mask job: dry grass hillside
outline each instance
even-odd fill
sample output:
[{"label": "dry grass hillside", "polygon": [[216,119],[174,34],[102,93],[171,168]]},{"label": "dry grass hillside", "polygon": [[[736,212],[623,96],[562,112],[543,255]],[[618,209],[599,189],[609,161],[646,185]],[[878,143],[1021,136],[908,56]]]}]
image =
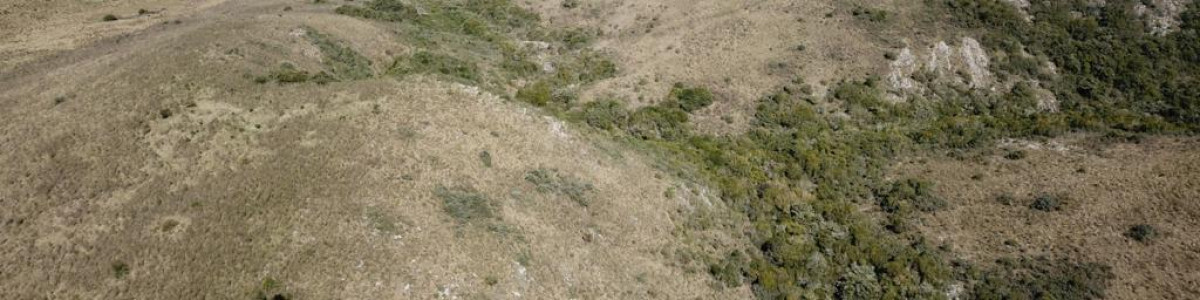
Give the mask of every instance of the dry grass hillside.
[{"label": "dry grass hillside", "polygon": [[1200,225],[1200,153],[1200,3],[1187,0],[1028,1],[1020,0],[254,0],[0,0],[0,299],[960,299],[1200,299],[1200,241],[1193,229]]},{"label": "dry grass hillside", "polygon": [[[748,295],[745,289],[716,289],[706,272],[685,272],[673,255],[689,246],[677,240],[676,225],[697,213],[725,210],[700,188],[658,169],[652,160],[478,88],[421,77],[327,83],[255,83],[252,79],[286,61],[302,68],[322,65],[320,50],[305,37],[308,29],[331,35],[380,65],[385,54],[406,49],[380,25],[331,13],[333,7],[286,1],[174,2],[94,4],[78,14],[47,17],[97,32],[84,37],[24,38],[4,46],[32,50],[17,58],[17,67],[0,75],[0,145],[0,206],[0,290],[13,299],[61,298],[243,298],[280,295],[297,299],[464,298],[740,298]],[[160,5],[194,11],[107,22],[100,21],[104,11],[128,11]],[[44,36],[47,31],[79,32],[74,26],[22,29],[18,35]],[[80,8],[86,5],[67,1],[37,5],[38,11]],[[43,54],[35,42],[55,42],[53,54]],[[738,237],[712,235],[728,246],[740,245]]]},{"label": "dry grass hillside", "polygon": [[[1200,225],[1200,176],[1200,157],[1194,151],[1199,144],[1195,139],[1156,138],[1137,143],[1125,143],[1109,146],[1090,137],[1072,137],[1047,143],[1029,142],[1012,142],[991,153],[982,153],[963,159],[935,156],[904,159],[894,167],[897,177],[921,177],[938,183],[936,190],[949,201],[949,209],[926,216],[921,228],[929,237],[949,244],[966,259],[987,264],[1002,258],[1023,255],[1082,258],[1111,265],[1116,278],[1108,290],[1112,299],[1186,299],[1199,293],[1200,277],[1194,270],[1200,268],[1200,238],[1190,231]],[[1131,228],[1142,223],[1154,229],[1154,236],[1141,243],[1129,236]],[[1041,197],[1055,198],[1061,207],[1047,211],[1030,208]]]}]

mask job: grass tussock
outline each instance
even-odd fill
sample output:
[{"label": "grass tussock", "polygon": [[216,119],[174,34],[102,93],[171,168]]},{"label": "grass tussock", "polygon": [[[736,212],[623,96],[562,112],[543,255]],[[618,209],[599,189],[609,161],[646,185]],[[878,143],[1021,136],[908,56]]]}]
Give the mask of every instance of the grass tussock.
[{"label": "grass tussock", "polygon": [[586,207],[590,205],[592,201],[590,195],[594,189],[593,185],[571,175],[564,174],[557,170],[540,168],[528,172],[525,177],[526,181],[534,185],[539,192],[556,194],[567,198],[581,206]]}]

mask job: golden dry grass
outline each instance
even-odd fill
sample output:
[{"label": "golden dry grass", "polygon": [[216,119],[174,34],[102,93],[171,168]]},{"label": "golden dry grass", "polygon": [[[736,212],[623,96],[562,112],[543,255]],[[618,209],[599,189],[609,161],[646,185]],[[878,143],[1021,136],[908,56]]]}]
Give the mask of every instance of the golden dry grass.
[{"label": "golden dry grass", "polygon": [[[36,59],[0,76],[0,142],[0,271],[0,290],[14,298],[243,298],[280,293],[299,298],[741,298],[750,296],[747,289],[720,289],[706,272],[687,272],[673,254],[691,245],[675,229],[696,214],[727,210],[711,195],[684,191],[665,198],[665,190],[688,185],[653,166],[651,159],[546,116],[536,110],[466,86],[417,77],[400,81],[388,77],[345,83],[255,84],[252,79],[287,61],[302,69],[319,68],[321,57],[303,35],[305,25],[335,36],[380,65],[389,54],[406,50],[384,27],[331,13],[332,6],[302,6],[294,1],[229,2],[201,11],[182,24],[157,24],[118,40],[100,40]],[[538,168],[555,169],[593,185],[587,208],[559,194],[539,192],[524,176]],[[494,207],[493,218],[467,224],[453,219],[436,191],[446,187],[475,191]],[[743,247],[741,238],[713,233],[704,237],[721,240],[717,247]],[[488,150],[493,166],[483,166],[479,152]]]},{"label": "golden dry grass", "polygon": [[[1116,278],[1107,290],[1110,299],[1187,299],[1199,292],[1200,278],[1195,271],[1200,267],[1200,237],[1193,233],[1200,223],[1200,157],[1195,150],[1200,142],[1193,138],[1152,138],[1140,144],[1108,144],[1078,136],[1046,143],[1021,142],[1009,144],[1004,148],[1025,151],[1028,157],[1018,160],[1005,159],[1006,149],[965,160],[936,156],[905,159],[895,167],[895,176],[924,178],[937,183],[936,191],[949,201],[950,209],[924,216],[921,230],[929,238],[952,245],[955,252],[972,261],[987,264],[998,258],[1024,255],[1062,257],[1099,262],[1112,266]],[[1046,212],[1030,209],[1032,199],[1042,193],[1067,195],[1066,206],[1060,211]],[[1146,245],[1124,236],[1136,224],[1150,224],[1160,236]],[[1010,193],[1015,200],[1012,205],[1001,204],[997,196]]]}]

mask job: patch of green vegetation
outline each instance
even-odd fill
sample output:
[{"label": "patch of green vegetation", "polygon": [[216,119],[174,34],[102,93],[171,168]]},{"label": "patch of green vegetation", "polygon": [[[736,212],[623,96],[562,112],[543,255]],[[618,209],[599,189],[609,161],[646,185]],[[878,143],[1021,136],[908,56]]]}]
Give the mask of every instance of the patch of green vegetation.
[{"label": "patch of green vegetation", "polygon": [[893,182],[876,192],[876,196],[883,211],[889,213],[887,228],[894,232],[901,233],[905,232],[910,226],[908,222],[916,212],[931,212],[943,209],[948,205],[945,201],[933,194],[933,184],[927,181],[910,178]]},{"label": "patch of green vegetation", "polygon": [[675,107],[655,106],[648,106],[639,109],[630,114],[628,125],[626,130],[633,136],[648,140],[677,140],[685,138],[690,130],[689,119],[689,115],[685,112]]},{"label": "patch of green vegetation", "polygon": [[[894,234],[858,211],[857,204],[872,201],[878,192],[908,206],[932,209],[941,206],[929,192],[929,183],[914,180],[885,184],[882,173],[890,158],[910,144],[904,131],[897,127],[878,126],[889,112],[899,110],[880,98],[871,85],[858,83],[858,91],[845,89],[840,96],[862,106],[873,106],[874,110],[863,108],[870,120],[861,122],[817,113],[806,95],[782,92],[765,97],[760,103],[750,130],[743,135],[715,136],[694,134],[688,125],[689,113],[679,104],[679,95],[704,93],[681,93],[678,87],[660,104],[622,113],[620,105],[603,102],[586,106],[576,120],[603,129],[619,128],[632,140],[651,145],[671,161],[684,165],[682,169],[698,171],[698,176],[718,187],[722,198],[730,207],[741,207],[753,225],[752,239],[759,247],[758,251],[730,257],[707,257],[702,253],[692,253],[690,261],[704,261],[716,279],[728,286],[735,286],[741,281],[752,283],[753,290],[762,298],[812,297],[819,298],[854,295],[905,298],[930,298],[939,295],[949,275],[949,267],[941,257],[942,251],[930,246],[917,236]],[[708,101],[701,100],[688,109],[694,111]],[[816,183],[816,190],[806,190],[804,182]]]},{"label": "patch of green vegetation", "polygon": [[[1034,1],[1027,10],[1031,22],[1013,6],[1000,0],[944,0],[948,15],[962,27],[979,32],[984,43],[1001,57],[1024,59],[1031,57],[1043,58],[1057,66],[1058,74],[1047,83],[1061,104],[1061,112],[1054,115],[1071,128],[1081,129],[1149,132],[1200,131],[1200,12],[1200,3],[1190,3],[1181,17],[1179,30],[1164,34],[1153,33],[1147,26],[1147,21],[1134,10],[1143,0],[1114,0],[1098,6],[1086,0],[1053,1]],[[1025,75],[1032,73],[1034,62],[1013,61],[994,65],[999,73]]]},{"label": "patch of green vegetation", "polygon": [[594,189],[593,185],[568,174],[563,174],[557,170],[553,169],[549,169],[539,168],[526,173],[525,180],[534,185],[539,192],[544,193],[552,193],[564,196],[582,206],[586,207],[592,203],[589,195]]},{"label": "patch of green vegetation", "polygon": [[435,189],[434,194],[443,200],[443,211],[459,222],[467,224],[473,223],[484,222],[495,218],[495,212],[494,204],[489,198],[470,187],[448,187],[440,186]]},{"label": "patch of green vegetation", "polygon": [[389,69],[388,74],[403,76],[413,74],[439,74],[444,75],[464,81],[473,83],[480,81],[480,74],[479,67],[473,63],[452,56],[425,51],[418,51],[410,56],[404,56],[397,58]]},{"label": "patch of green vegetation", "polygon": [[534,83],[533,83],[519,89],[516,95],[516,98],[521,101],[540,107],[544,107],[550,104],[553,99],[553,91],[549,82],[545,81],[539,81]]},{"label": "patch of green vegetation", "polygon": [[579,86],[616,75],[616,66],[603,55],[583,47],[592,41],[593,31],[574,28],[549,28],[541,26],[537,15],[507,0],[414,0],[410,1],[390,0],[373,0],[358,4],[345,5],[335,10],[341,14],[386,22],[394,27],[400,38],[417,49],[410,54],[396,58],[388,74],[399,76],[414,74],[428,74],[441,75],[453,80],[472,84],[500,94],[517,84],[518,92],[514,98],[543,108],[556,114],[571,111]]},{"label": "patch of green vegetation", "polygon": [[1000,259],[996,266],[983,271],[969,269],[962,272],[964,277],[975,278],[970,288],[974,299],[1104,299],[1107,282],[1115,278],[1110,267],[1093,263],[1079,263],[1064,259],[1034,258],[1022,258],[1018,259]]},{"label": "patch of green vegetation", "polygon": [[315,45],[319,48],[323,56],[323,62],[329,74],[340,80],[356,80],[369,78],[373,76],[373,72],[371,68],[372,62],[351,48],[336,40],[330,36],[319,32],[315,29],[310,27],[305,27],[306,37]]},{"label": "patch of green vegetation", "polygon": [[675,106],[685,112],[690,113],[713,104],[714,96],[707,88],[701,87],[687,87],[680,83],[676,83],[673,87],[668,98],[668,103],[663,106]]},{"label": "patch of green vegetation", "polygon": [[112,14],[106,14],[108,15],[104,15],[101,20],[107,22],[115,21],[120,20],[120,18]]},{"label": "patch of green vegetation", "polygon": [[114,277],[118,279],[121,279],[125,277],[130,273],[130,269],[129,265],[122,261],[118,261],[111,264],[110,269]]},{"label": "patch of green vegetation", "polygon": [[629,121],[630,115],[622,102],[611,100],[599,100],[584,104],[577,117],[581,119],[587,124],[595,128],[607,131],[626,127]]}]

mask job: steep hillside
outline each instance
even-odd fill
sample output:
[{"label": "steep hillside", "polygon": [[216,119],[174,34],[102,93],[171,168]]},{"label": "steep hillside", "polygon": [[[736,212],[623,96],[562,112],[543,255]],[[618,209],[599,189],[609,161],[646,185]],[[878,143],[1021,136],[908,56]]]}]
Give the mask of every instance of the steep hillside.
[{"label": "steep hillside", "polygon": [[1197,299],[1197,216],[1197,139],[1200,117],[1200,2],[1175,0],[1043,1],[985,0],[888,1],[566,0],[153,0],[85,1],[50,0],[0,2],[0,215],[0,292],[13,299],[326,299],[1100,299]]},{"label": "steep hillside", "polygon": [[[693,214],[724,211],[720,201],[697,186],[656,168],[651,159],[473,86],[441,81],[428,76],[291,83],[279,69],[284,61],[298,69],[316,70],[330,66],[329,48],[362,54],[369,77],[384,71],[386,53],[400,53],[409,47],[383,24],[335,14],[333,8],[289,1],[234,2],[210,6],[176,23],[154,24],[116,39],[101,39],[26,63],[0,81],[2,136],[0,199],[2,227],[0,289],[15,298],[246,298],[280,295],[293,298],[636,298],[652,296],[719,298],[747,297],[746,290],[713,288],[707,273],[685,273],[673,255],[691,250],[674,229]],[[739,237],[717,234],[728,247],[741,244]],[[256,83],[255,76],[271,76],[272,82]]]}]

